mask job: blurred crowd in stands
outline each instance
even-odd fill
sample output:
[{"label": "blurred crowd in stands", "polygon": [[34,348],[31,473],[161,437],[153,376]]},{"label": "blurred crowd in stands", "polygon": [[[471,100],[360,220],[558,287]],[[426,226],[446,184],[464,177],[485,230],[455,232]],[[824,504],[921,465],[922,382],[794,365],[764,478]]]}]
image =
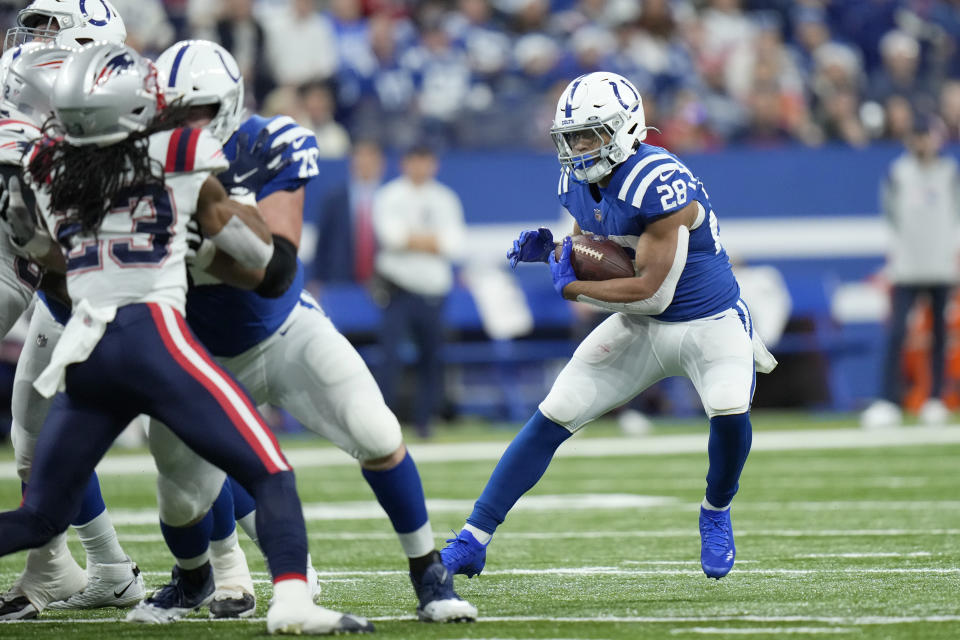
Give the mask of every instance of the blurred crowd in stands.
[{"label": "blurred crowd in stands", "polygon": [[[552,148],[547,131],[557,95],[573,76],[599,69],[613,70],[631,79],[643,92],[648,122],[663,131],[649,140],[680,152],[712,149],[733,144],[768,146],[792,143],[863,145],[874,139],[897,139],[910,130],[913,112],[938,112],[955,140],[960,134],[960,0],[113,0],[126,22],[131,45],[155,54],[178,39],[200,37],[219,41],[235,55],[246,73],[249,107],[266,114],[286,113],[315,128],[327,157],[345,156],[353,138],[373,138],[392,149],[426,141],[439,148]],[[5,22],[12,22],[23,1],[0,0]]]}]

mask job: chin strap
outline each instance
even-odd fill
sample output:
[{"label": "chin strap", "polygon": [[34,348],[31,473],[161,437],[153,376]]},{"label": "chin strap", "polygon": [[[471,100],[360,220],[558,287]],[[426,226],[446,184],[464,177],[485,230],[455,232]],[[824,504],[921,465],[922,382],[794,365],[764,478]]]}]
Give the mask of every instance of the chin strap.
[{"label": "chin strap", "polygon": [[657,315],[664,312],[671,303],[679,280],[686,263],[689,239],[689,229],[683,225],[678,226],[677,248],[672,265],[667,275],[656,292],[648,298],[641,300],[625,303],[616,303],[599,300],[583,295],[577,296],[577,301],[586,303],[615,312],[644,315]]}]

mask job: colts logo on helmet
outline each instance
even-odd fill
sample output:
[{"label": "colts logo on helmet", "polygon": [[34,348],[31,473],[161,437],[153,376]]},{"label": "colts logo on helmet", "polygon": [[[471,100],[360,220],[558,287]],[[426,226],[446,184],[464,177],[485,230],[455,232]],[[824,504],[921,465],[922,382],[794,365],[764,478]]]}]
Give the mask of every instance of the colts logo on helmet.
[{"label": "colts logo on helmet", "polygon": [[94,83],[94,87],[99,86],[108,79],[126,69],[133,67],[136,63],[130,54],[125,52],[114,57],[107,61]]},{"label": "colts logo on helmet", "polygon": [[104,0],[100,0],[100,4],[103,8],[105,14],[103,19],[98,19],[89,15],[86,8],[87,0],[80,0],[79,8],[82,15],[87,18],[92,25],[97,26],[106,26],[111,18],[111,12],[108,6]]}]

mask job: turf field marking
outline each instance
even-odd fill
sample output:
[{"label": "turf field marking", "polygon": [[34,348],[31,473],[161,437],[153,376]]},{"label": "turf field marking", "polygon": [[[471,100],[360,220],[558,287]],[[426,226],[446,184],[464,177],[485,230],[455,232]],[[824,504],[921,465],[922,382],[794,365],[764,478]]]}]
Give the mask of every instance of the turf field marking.
[{"label": "turf field marking", "polygon": [[690,628],[679,628],[671,629],[671,634],[684,634],[688,633],[710,635],[751,635],[812,634],[842,634],[855,632],[860,633],[861,629],[854,627],[767,627],[745,628],[701,627],[692,627]]},{"label": "turf field marking", "polygon": [[880,552],[858,553],[834,553],[802,554],[794,555],[793,558],[802,559],[837,558],[889,558],[912,557],[929,557],[935,554],[931,552],[923,551],[905,553],[897,552]]},{"label": "turf field marking", "polygon": [[[549,494],[523,496],[511,511],[543,512],[548,511],[570,511],[648,509],[696,513],[697,503],[681,500],[675,497],[617,493],[598,493],[594,494]],[[921,500],[917,501],[807,501],[785,502],[746,502],[735,504],[734,511],[740,512],[792,510],[801,511],[873,511],[881,508],[890,511],[960,510],[960,500]],[[303,510],[305,519],[309,521],[364,520],[386,518],[382,508],[375,500],[313,503],[304,503]],[[140,509],[113,509],[110,513],[114,525],[154,525],[157,520],[156,508]],[[428,512],[467,514],[473,509],[473,500],[441,499],[427,499]]]},{"label": "turf field marking", "polygon": [[[750,536],[775,537],[899,537],[922,536],[960,536],[960,529],[878,529],[808,530],[779,529],[773,530],[739,530],[735,531],[737,537]],[[597,539],[618,538],[673,538],[696,537],[700,535],[695,527],[683,529],[613,531],[513,532],[501,532],[496,534],[497,539],[524,540]],[[333,541],[369,541],[396,540],[396,534],[391,532],[308,532],[308,538],[312,540]],[[120,533],[124,543],[153,543],[164,541],[160,533]],[[434,538],[443,541],[452,535],[448,533],[435,533]]]},{"label": "turf field marking", "polygon": [[[483,576],[532,576],[577,575],[590,576],[609,575],[632,576],[661,576],[665,575],[688,576],[703,576],[702,570],[698,568],[684,569],[634,569],[619,567],[594,566],[596,567],[559,567],[528,569],[520,568],[484,571]],[[749,568],[737,569],[736,574],[797,576],[838,574],[863,575],[892,575],[915,574],[956,575],[960,574],[960,567],[915,567],[859,568],[845,567],[836,568],[791,569],[785,568]],[[405,570],[335,570],[317,572],[320,578],[407,576],[409,572]],[[157,576],[168,577],[170,572],[162,571],[146,571],[142,573],[148,577]],[[265,572],[252,572],[252,575],[265,578]]]},{"label": "turf field marking", "polygon": [[[608,623],[637,623],[660,624],[736,622],[777,623],[814,623],[857,626],[927,623],[951,623],[960,622],[960,615],[916,616],[870,616],[852,617],[830,616],[756,616],[752,615],[730,616],[672,617],[632,616],[559,617],[545,616],[481,616],[477,623],[494,622]],[[117,618],[43,618],[31,620],[0,621],[0,625],[76,624],[113,624],[124,621],[123,614]],[[214,619],[198,616],[189,616],[179,620],[176,624],[187,623],[238,623],[236,619]],[[367,618],[374,622],[399,622],[416,620],[416,616],[410,615],[395,616],[372,616]],[[265,623],[266,617],[253,617],[242,620],[251,623]],[[129,623],[131,628],[138,628],[137,623]]]},{"label": "turf field marking", "polygon": [[[851,449],[896,447],[921,445],[960,444],[960,428],[910,427],[909,428],[866,431],[857,428],[837,429],[754,432],[752,451]],[[702,434],[661,435],[642,438],[574,438],[558,450],[557,456],[573,458],[671,454],[678,453],[705,453],[707,443],[707,434],[705,428]],[[466,442],[449,444],[415,443],[407,445],[417,463],[498,460],[509,443],[505,442]],[[286,450],[286,456],[294,468],[342,466],[353,466],[358,463],[350,456],[335,447]],[[99,464],[96,471],[102,475],[155,475],[155,466],[151,456],[144,454],[131,455],[110,455]],[[18,479],[14,461],[0,463],[0,479]]]}]

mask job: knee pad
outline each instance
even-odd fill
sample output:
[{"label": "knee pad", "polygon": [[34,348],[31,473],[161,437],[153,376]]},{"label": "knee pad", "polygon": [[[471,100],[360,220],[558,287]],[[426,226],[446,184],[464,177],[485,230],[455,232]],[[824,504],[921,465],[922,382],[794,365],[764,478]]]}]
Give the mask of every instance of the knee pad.
[{"label": "knee pad", "polygon": [[353,441],[349,451],[360,461],[382,458],[391,454],[399,448],[402,443],[402,435],[400,425],[396,417],[383,401],[373,403],[370,398],[356,398],[344,406],[342,417],[346,431]]},{"label": "knee pad", "polygon": [[702,399],[706,413],[710,417],[718,415],[725,415],[745,413],[749,410],[750,398],[750,388],[741,383],[729,381],[720,381],[712,384],[706,389]]},{"label": "knee pad", "polygon": [[170,526],[179,527],[187,525],[202,517],[210,508],[219,494],[226,476],[222,471],[203,462],[207,469],[196,469],[190,476],[172,477],[162,474],[158,475],[157,486],[158,509],[161,521]]},{"label": "knee pad", "polygon": [[565,376],[562,372],[546,397],[539,406],[540,411],[550,420],[575,432],[592,418],[593,406],[597,399],[595,384],[593,380],[580,376]]}]

